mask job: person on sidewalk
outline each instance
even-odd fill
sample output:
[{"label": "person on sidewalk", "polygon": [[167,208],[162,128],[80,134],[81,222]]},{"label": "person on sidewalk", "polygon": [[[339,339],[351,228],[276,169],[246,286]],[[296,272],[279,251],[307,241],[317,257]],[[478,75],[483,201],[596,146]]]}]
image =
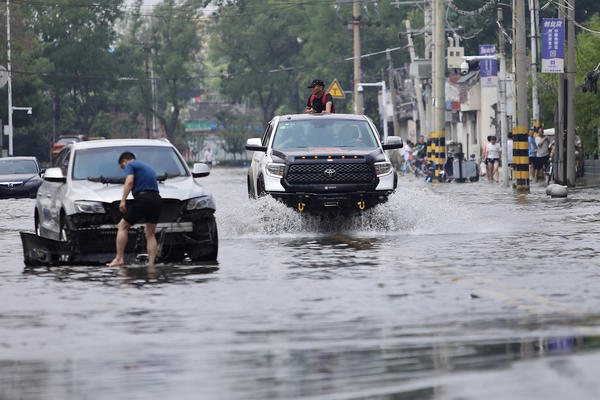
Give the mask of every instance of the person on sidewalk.
[{"label": "person on sidewalk", "polygon": [[486,164],[487,170],[488,181],[493,182],[499,182],[499,167],[501,155],[501,151],[500,146],[496,141],[496,136],[489,136],[489,142],[485,146],[484,150],[483,159]]},{"label": "person on sidewalk", "polygon": [[[119,206],[119,210],[124,215],[117,226],[116,249],[116,257],[106,266],[121,266],[125,264],[124,254],[128,239],[128,231],[131,226],[143,220],[146,224],[145,231],[148,255],[148,265],[153,267],[157,253],[157,244],[155,233],[161,210],[162,202],[159,192],[156,173],[150,165],[135,159],[135,155],[130,152],[123,152],[118,159],[119,166],[126,171],[126,176],[122,196]],[[133,204],[128,207],[125,202],[130,192],[134,198]]]},{"label": "person on sidewalk", "polygon": [[507,146],[507,160],[509,171],[509,180],[513,180],[513,137],[512,133],[508,133]]},{"label": "person on sidewalk", "polygon": [[533,128],[530,128],[529,131],[528,144],[529,166],[529,172],[530,180],[534,180],[535,177],[534,173],[537,163],[536,159],[537,155],[537,146],[535,142],[535,132]]},{"label": "person on sidewalk", "polygon": [[536,169],[534,172],[535,180],[544,179],[544,175],[546,171],[548,166],[549,154],[549,142],[548,137],[544,136],[544,131],[542,127],[539,126],[537,136],[535,140],[537,148],[537,155],[536,160],[537,164]]}]

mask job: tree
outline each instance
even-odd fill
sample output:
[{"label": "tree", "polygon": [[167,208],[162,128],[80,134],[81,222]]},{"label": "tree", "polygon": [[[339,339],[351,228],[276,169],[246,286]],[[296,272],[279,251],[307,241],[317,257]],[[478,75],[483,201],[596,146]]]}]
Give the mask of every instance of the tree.
[{"label": "tree", "polygon": [[228,111],[225,110],[217,112],[216,116],[218,120],[224,127],[222,134],[223,141],[223,147],[226,152],[233,154],[235,160],[236,158],[236,154],[242,154],[245,150],[245,146],[247,139],[255,135],[256,117],[251,115],[235,115]]},{"label": "tree", "polygon": [[89,7],[82,7],[73,0],[59,0],[51,5],[44,3],[32,3],[35,32],[41,40],[42,54],[49,62],[45,77],[46,82],[51,88],[51,94],[53,101],[53,114],[55,134],[60,133],[61,124],[88,136],[99,113],[107,108],[107,96],[116,82],[117,72],[111,47],[116,38],[115,22],[121,15],[120,7],[124,0],[100,0]]},{"label": "tree", "polygon": [[180,4],[174,0],[166,0],[154,8],[153,19],[157,21],[150,25],[150,46],[155,70],[157,74],[158,107],[153,110],[170,141],[174,141],[176,135],[182,136],[183,128],[179,120],[183,100],[180,95],[181,90],[200,86],[201,82],[200,75],[202,64],[200,53],[202,46],[201,33],[204,29],[203,23],[198,16],[197,8],[194,2],[184,2]]}]

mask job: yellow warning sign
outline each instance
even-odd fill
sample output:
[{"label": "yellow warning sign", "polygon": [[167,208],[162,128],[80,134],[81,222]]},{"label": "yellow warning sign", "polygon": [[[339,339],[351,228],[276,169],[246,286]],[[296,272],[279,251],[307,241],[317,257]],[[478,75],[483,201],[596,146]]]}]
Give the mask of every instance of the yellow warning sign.
[{"label": "yellow warning sign", "polygon": [[333,98],[345,98],[345,95],[337,79],[334,79],[332,83],[327,91]]}]

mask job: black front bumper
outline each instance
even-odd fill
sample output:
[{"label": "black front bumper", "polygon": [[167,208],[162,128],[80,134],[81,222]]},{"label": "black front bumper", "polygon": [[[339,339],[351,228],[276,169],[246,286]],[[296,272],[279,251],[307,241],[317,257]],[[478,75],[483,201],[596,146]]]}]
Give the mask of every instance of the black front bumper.
[{"label": "black front bumper", "polygon": [[277,192],[269,192],[272,197],[301,212],[315,213],[346,212],[360,212],[386,202],[392,191],[358,191],[354,192],[332,193],[304,192],[289,193]]}]

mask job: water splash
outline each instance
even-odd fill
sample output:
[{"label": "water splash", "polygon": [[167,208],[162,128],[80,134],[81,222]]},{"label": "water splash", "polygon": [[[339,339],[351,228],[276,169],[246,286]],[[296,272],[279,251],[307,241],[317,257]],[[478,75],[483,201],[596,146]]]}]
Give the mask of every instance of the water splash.
[{"label": "water splash", "polygon": [[[245,200],[234,207],[221,207],[217,213],[219,228],[222,237],[236,237],[250,235],[280,236],[304,234],[329,234],[335,232],[358,232],[384,234],[432,234],[465,232],[465,223],[481,219],[474,218],[470,210],[450,197],[435,193],[425,187],[399,190],[390,197],[388,202],[377,206],[362,213],[351,216],[334,214],[318,216],[301,213],[268,196],[255,200]],[[477,227],[474,222],[466,230],[471,231],[479,231],[481,227]]]}]

